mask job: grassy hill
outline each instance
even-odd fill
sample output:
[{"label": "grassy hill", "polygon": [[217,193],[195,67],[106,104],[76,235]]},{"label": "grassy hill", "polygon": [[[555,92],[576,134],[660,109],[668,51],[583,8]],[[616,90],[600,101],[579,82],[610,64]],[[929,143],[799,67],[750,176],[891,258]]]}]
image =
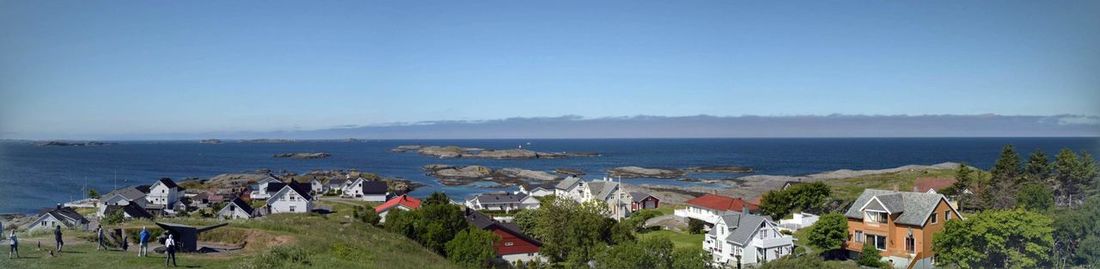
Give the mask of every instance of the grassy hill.
[{"label": "grassy hill", "polygon": [[[456,268],[444,258],[399,235],[393,234],[350,219],[351,206],[346,203],[326,203],[338,212],[326,216],[311,214],[285,214],[247,221],[233,221],[226,227],[219,228],[203,236],[207,240],[228,244],[246,242],[242,250],[225,253],[209,254],[177,254],[179,266],[189,268],[414,268]],[[5,257],[0,258],[0,268],[152,268],[164,266],[164,255],[151,252],[149,257],[137,257],[136,245],[132,245],[127,253],[119,250],[97,251],[94,243],[82,238],[92,238],[91,233],[79,233],[66,230],[66,251],[59,257],[51,257],[44,251],[35,250],[36,242],[41,241],[44,249],[53,248],[52,235],[42,234],[21,238],[20,250],[23,258],[10,260]],[[167,219],[163,221],[200,225],[217,223],[211,220],[193,219]],[[149,222],[126,223],[126,227],[155,226]]]},{"label": "grassy hill", "polygon": [[836,179],[831,179],[820,181],[830,186],[833,193],[833,197],[849,201],[855,200],[864,190],[869,188],[891,190],[895,188],[902,191],[911,191],[917,177],[927,177],[954,178],[956,173],[955,169],[928,169],[926,170],[911,170],[898,172],[877,174],[846,178]]}]

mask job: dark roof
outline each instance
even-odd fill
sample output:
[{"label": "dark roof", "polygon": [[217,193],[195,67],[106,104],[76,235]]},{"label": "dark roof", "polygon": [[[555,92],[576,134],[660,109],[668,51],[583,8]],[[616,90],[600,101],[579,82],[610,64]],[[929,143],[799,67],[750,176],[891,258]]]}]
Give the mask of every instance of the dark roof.
[{"label": "dark roof", "polygon": [[[115,190],[101,197],[108,198],[115,195],[118,195],[124,198],[125,200],[130,201],[136,200],[144,197],[148,191],[148,185],[143,185],[141,186],[135,186],[127,187]],[[144,192],[140,187],[144,186]]]},{"label": "dark roof", "polygon": [[308,200],[312,199],[310,192],[312,189],[310,183],[300,183],[295,181],[291,181],[291,183],[273,182],[268,184],[266,191],[273,195],[282,190],[284,187],[289,186],[295,191],[299,193],[304,198]]},{"label": "dark roof", "polygon": [[152,219],[154,216],[140,206],[134,203],[130,203],[124,206],[112,205],[108,205],[103,214],[109,215],[119,210],[121,210],[126,214],[134,218],[141,218]]},{"label": "dark roof", "polygon": [[50,215],[66,224],[68,226],[74,226],[80,224],[84,224],[89,223],[89,221],[70,207],[58,207],[42,213]]},{"label": "dark roof", "polygon": [[644,192],[631,192],[629,193],[631,197],[633,202],[637,202],[640,203],[644,200],[649,197],[654,197],[654,199],[658,199],[656,197]]},{"label": "dark roof", "polygon": [[173,181],[169,178],[162,178],[157,181],[163,184],[167,187],[172,188],[179,188],[179,186]]},{"label": "dark roof", "polygon": [[729,212],[720,216],[722,222],[730,229],[732,229],[725,239],[726,241],[736,243],[741,246],[745,246],[750,240],[752,235],[762,226],[765,221],[769,221],[765,217],[753,214],[746,214],[739,212]]},{"label": "dark roof", "polygon": [[503,203],[507,204],[514,203],[519,203],[523,201],[528,196],[525,194],[515,194],[504,192],[506,193],[485,193],[476,195],[470,198],[472,200],[476,200],[482,204],[498,204]]},{"label": "dark roof", "polygon": [[500,223],[485,215],[475,210],[467,208],[465,211],[465,217],[468,223],[480,229],[489,230],[499,229],[512,234],[520,238],[537,246],[541,246],[541,242],[523,233],[519,227],[509,223]]},{"label": "dark roof", "polygon": [[254,209],[247,203],[238,197],[238,198],[233,199],[229,204],[234,205],[239,208],[243,210],[250,215],[253,215],[254,211]]},{"label": "dark roof", "polygon": [[385,182],[377,181],[364,181],[362,188],[363,194],[386,194],[388,191],[388,186]]},{"label": "dark roof", "polygon": [[338,185],[342,186],[346,184],[347,184],[348,180],[343,178],[331,178],[327,183],[327,185]]}]

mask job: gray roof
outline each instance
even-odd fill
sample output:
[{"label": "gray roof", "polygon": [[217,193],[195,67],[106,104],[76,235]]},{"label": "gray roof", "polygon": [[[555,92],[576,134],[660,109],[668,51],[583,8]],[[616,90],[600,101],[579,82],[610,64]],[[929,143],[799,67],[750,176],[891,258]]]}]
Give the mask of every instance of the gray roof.
[{"label": "gray roof", "polygon": [[762,226],[765,221],[769,221],[765,217],[753,214],[746,214],[739,212],[729,212],[720,216],[722,222],[724,222],[732,230],[728,236],[723,240],[743,246],[747,245],[754,233]]},{"label": "gray roof", "polygon": [[567,190],[571,188],[577,184],[580,180],[580,178],[570,176],[560,182],[556,185],[555,184],[555,189],[563,190]]},{"label": "gray roof", "polygon": [[629,193],[633,202],[637,202],[640,203],[645,199],[652,196],[650,194],[642,192],[631,192]]},{"label": "gray roof", "polygon": [[67,207],[59,207],[45,212],[39,216],[39,220],[45,215],[50,215],[54,218],[60,221],[68,227],[73,227],[77,225],[90,223],[89,221],[81,215],[71,208]]},{"label": "gray roof", "polygon": [[146,193],[142,191],[136,186],[127,187],[115,190],[103,196],[103,198],[109,198],[114,195],[118,195],[127,201],[131,201],[139,199],[145,197]]},{"label": "gray roof", "polygon": [[528,195],[522,194],[500,193],[485,193],[476,195],[470,199],[475,200],[482,204],[502,204],[519,203],[523,201]]},{"label": "gray roof", "polygon": [[619,182],[601,181],[596,181],[588,182],[588,187],[593,194],[596,199],[603,200],[607,200],[614,192],[619,186]]},{"label": "gray roof", "polygon": [[[941,200],[945,199],[943,195],[919,192],[903,192],[873,189],[866,189],[853,203],[849,208],[845,214],[849,218],[862,219],[864,214],[860,211],[866,204],[868,209],[889,211],[893,214],[899,214],[895,220],[895,223],[910,225],[923,226],[931,213]],[[877,203],[867,203],[876,197],[887,208],[883,208]]]}]

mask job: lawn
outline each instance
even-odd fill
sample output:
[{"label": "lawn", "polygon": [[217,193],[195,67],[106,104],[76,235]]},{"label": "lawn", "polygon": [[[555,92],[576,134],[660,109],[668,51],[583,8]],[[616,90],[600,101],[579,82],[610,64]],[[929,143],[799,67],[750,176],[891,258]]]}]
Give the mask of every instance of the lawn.
[{"label": "lawn", "polygon": [[668,237],[673,243],[675,248],[702,248],[702,244],[704,236],[703,234],[693,234],[683,233],[667,230],[658,230],[638,234],[638,239],[643,239],[659,237]]},{"label": "lawn", "polygon": [[848,178],[824,180],[824,183],[830,186],[833,193],[833,197],[841,199],[845,201],[853,201],[867,188],[891,190],[895,188],[902,191],[911,191],[917,177],[938,177],[953,178],[955,175],[955,169],[931,169],[929,170],[904,171],[898,172],[870,175]]},{"label": "lawn", "polygon": [[[321,202],[337,211],[327,216],[312,214],[281,214],[248,221],[232,221],[228,227],[219,228],[230,238],[250,238],[244,250],[219,254],[178,254],[179,266],[190,268],[229,268],[270,267],[264,264],[287,264],[286,268],[456,268],[442,257],[399,235],[393,234],[351,219],[351,205]],[[163,266],[164,255],[150,252],[150,257],[138,257],[132,245],[130,252],[112,251],[96,251],[93,243],[77,238],[88,236],[92,234],[67,231],[66,252],[60,257],[49,257],[47,253],[33,250],[36,241],[41,240],[45,249],[52,245],[51,235],[41,235],[22,239],[21,249],[23,258],[11,260],[4,258],[0,260],[0,268],[153,268]],[[193,224],[212,224],[213,220],[191,219],[167,219],[163,221]],[[130,227],[149,224],[146,222],[127,223]],[[291,262],[299,259],[305,262]]]}]

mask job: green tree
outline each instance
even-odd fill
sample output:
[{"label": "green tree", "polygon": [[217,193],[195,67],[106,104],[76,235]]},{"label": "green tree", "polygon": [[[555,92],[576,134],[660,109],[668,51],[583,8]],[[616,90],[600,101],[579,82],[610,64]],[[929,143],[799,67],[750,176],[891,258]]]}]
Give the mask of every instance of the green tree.
[{"label": "green tree", "polygon": [[414,212],[416,211],[392,210],[387,213],[387,219],[384,225],[384,229],[392,233],[403,235],[413,240],[417,240],[417,234],[415,225],[419,218],[419,215]]},{"label": "green tree", "polygon": [[1017,183],[1045,183],[1045,181],[1051,178],[1053,167],[1048,158],[1040,149],[1037,149],[1030,154],[1024,169],[1023,181]]},{"label": "green tree", "polygon": [[940,266],[954,265],[963,268],[1032,268],[1048,266],[1053,243],[1052,218],[1029,210],[1017,209],[1015,210],[993,210],[985,211],[961,220],[946,222],[944,230],[933,236],[933,248],[937,254],[936,264]]},{"label": "green tree", "polygon": [[775,219],[779,219],[786,216],[796,210],[818,213],[822,211],[831,194],[831,189],[825,184],[821,182],[812,182],[814,183],[796,184],[785,190],[776,190],[765,193],[761,200],[761,211]]},{"label": "green tree", "polygon": [[444,193],[440,192],[434,192],[428,196],[424,201],[424,205],[443,204],[450,204],[451,201],[448,196]]},{"label": "green tree", "polygon": [[124,221],[124,217],[123,210],[119,209],[105,215],[101,221],[103,224],[108,225],[112,225],[120,223]]},{"label": "green tree", "polygon": [[673,256],[673,263],[671,267],[673,269],[701,269],[712,268],[711,264],[712,258],[710,253],[700,248],[696,248],[685,248],[675,249],[672,254]]},{"label": "green tree", "polygon": [[782,258],[767,262],[762,264],[758,269],[787,269],[794,268],[833,269],[848,269],[854,267],[849,265],[841,263],[826,263],[821,257],[810,255],[799,256],[789,255]]},{"label": "green tree", "polygon": [[696,219],[692,218],[688,218],[688,229],[690,234],[701,234],[704,228],[705,224],[703,221]]},{"label": "green tree", "polygon": [[665,269],[671,268],[673,264],[673,244],[667,237],[657,237],[642,240],[637,242],[627,242],[607,248],[604,252],[597,256],[595,260],[598,268],[615,269],[627,269],[642,268]]},{"label": "green tree", "polygon": [[539,252],[552,263],[563,263],[568,266],[582,267],[596,254],[599,246],[609,242],[603,241],[611,237],[609,229],[615,225],[608,225],[605,215],[608,211],[606,204],[595,201],[580,203],[567,199],[557,199],[551,198],[542,201],[539,209],[533,210],[535,215],[533,223],[525,225],[531,226],[529,234],[543,242]]},{"label": "green tree", "polygon": [[956,181],[952,186],[953,192],[948,194],[962,194],[962,192],[968,189],[973,189],[976,182],[972,170],[969,166],[964,163],[959,165],[959,167],[956,171],[955,177]]},{"label": "green tree", "polygon": [[87,194],[86,194],[88,198],[96,199],[100,198],[100,195],[97,190],[90,188],[87,190]]},{"label": "green tree", "polygon": [[1002,209],[1006,209],[1014,207],[1014,203],[1013,194],[1016,194],[1015,185],[1019,180],[1022,171],[1019,158],[1012,145],[1005,145],[999,157],[991,171],[991,186],[983,195],[986,204],[994,208]]},{"label": "green tree", "polygon": [[1053,230],[1055,267],[1062,268],[1074,266],[1093,264],[1100,264],[1100,227],[1095,224],[1100,223],[1100,197],[1092,196],[1079,208],[1073,209],[1063,208],[1056,211],[1053,215]]},{"label": "green tree", "polygon": [[860,257],[857,261],[857,264],[865,266],[874,267],[882,267],[881,255],[879,250],[873,244],[867,243],[863,245]]},{"label": "green tree", "polygon": [[847,217],[839,213],[830,213],[819,217],[818,221],[810,228],[807,240],[809,245],[822,252],[840,248],[845,240],[848,238],[848,232]]},{"label": "green tree", "polygon": [[367,208],[362,211],[364,212],[358,214],[358,219],[368,224],[373,226],[377,226],[382,218],[371,208]]},{"label": "green tree", "polygon": [[446,243],[447,257],[451,262],[467,268],[489,268],[496,255],[494,244],[501,239],[496,235],[490,232],[478,229],[471,228],[460,231],[452,240]]},{"label": "green tree", "polygon": [[419,215],[414,225],[417,236],[416,240],[425,247],[446,256],[446,243],[454,238],[457,233],[469,226],[466,222],[464,213],[458,206],[450,204],[430,204],[412,212],[417,215]]},{"label": "green tree", "polygon": [[1055,169],[1056,193],[1059,205],[1071,205],[1074,196],[1078,194],[1079,181],[1077,177],[1080,173],[1078,157],[1070,149],[1063,148],[1056,156],[1054,165]]},{"label": "green tree", "polygon": [[1016,207],[1042,212],[1051,209],[1054,205],[1054,196],[1053,192],[1047,185],[1039,183],[1028,183],[1020,187],[1016,197]]}]

